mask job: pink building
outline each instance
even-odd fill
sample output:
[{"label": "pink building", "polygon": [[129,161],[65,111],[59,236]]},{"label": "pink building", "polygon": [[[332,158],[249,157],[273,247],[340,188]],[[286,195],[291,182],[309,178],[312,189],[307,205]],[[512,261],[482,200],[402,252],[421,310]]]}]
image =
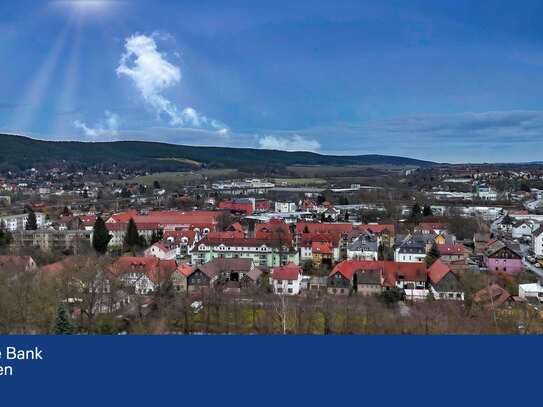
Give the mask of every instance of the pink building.
[{"label": "pink building", "polygon": [[509,274],[517,274],[523,270],[522,257],[518,250],[511,245],[500,240],[496,240],[490,242],[485,248],[483,256],[485,264],[489,272],[505,272]]}]

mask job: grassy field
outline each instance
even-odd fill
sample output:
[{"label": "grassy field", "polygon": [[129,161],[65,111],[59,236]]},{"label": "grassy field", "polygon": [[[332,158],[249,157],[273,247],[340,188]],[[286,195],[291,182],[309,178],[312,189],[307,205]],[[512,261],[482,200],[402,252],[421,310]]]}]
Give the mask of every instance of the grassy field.
[{"label": "grassy field", "polygon": [[232,177],[237,175],[238,171],[235,169],[204,169],[204,170],[185,172],[163,172],[142,176],[135,177],[127,182],[139,183],[152,186],[155,180],[162,184],[185,184],[202,182],[211,179],[219,179]]},{"label": "grassy field", "polygon": [[320,178],[277,178],[272,181],[278,186],[285,186],[289,187],[304,186],[316,186],[327,185],[327,180]]}]

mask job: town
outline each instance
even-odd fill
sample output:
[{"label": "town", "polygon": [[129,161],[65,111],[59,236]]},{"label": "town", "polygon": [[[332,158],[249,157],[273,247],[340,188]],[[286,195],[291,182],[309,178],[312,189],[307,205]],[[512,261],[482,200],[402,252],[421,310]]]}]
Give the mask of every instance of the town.
[{"label": "town", "polygon": [[438,165],[421,167],[312,167],[289,168],[289,174],[253,176],[229,170],[207,170],[172,173],[111,173],[87,169],[54,168],[4,171],[0,179],[0,329],[5,333],[308,333],[530,333],[543,331],[543,316],[539,309],[543,296],[543,169],[538,166],[465,166]]}]

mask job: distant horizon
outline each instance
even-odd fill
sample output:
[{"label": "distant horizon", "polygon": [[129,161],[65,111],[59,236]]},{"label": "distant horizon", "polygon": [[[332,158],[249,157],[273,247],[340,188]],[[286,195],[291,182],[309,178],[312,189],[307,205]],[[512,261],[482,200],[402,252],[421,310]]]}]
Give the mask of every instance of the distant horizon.
[{"label": "distant horizon", "polygon": [[258,148],[286,151],[310,151],[325,155],[391,155],[448,163],[527,163],[540,161],[543,148],[543,105],[539,91],[543,86],[543,29],[537,17],[543,14],[543,3],[531,0],[516,4],[486,4],[464,0],[452,3],[427,1],[388,4],[373,0],[347,1],[336,4],[321,0],[295,3],[282,1],[257,6],[244,0],[234,0],[227,4],[213,0],[204,4],[142,0],[25,0],[0,3],[1,60],[6,61],[0,79],[0,132],[25,135],[46,140],[99,141],[152,141],[183,145]]},{"label": "distant horizon", "polygon": [[[307,153],[316,154],[321,156],[340,157],[375,156],[404,158],[425,161],[438,165],[527,165],[538,165],[543,164],[543,161],[511,162],[442,162],[427,160],[423,158],[410,156],[374,153],[362,153],[350,154],[328,153],[299,150],[281,150],[255,147],[210,145],[189,144],[165,142],[149,139],[99,140],[58,139],[51,138],[47,139],[35,137],[30,135],[17,134],[0,132],[0,136],[9,136],[26,138],[37,141],[50,142],[60,142],[97,143],[137,142],[143,142],[192,147],[213,148],[247,149],[254,150],[264,150],[291,153]],[[362,166],[375,165],[377,164],[361,164]]]}]

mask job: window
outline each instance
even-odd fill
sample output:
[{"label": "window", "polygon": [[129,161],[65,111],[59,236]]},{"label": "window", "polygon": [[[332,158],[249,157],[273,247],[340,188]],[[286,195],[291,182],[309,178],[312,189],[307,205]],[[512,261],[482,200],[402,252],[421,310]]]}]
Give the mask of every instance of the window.
[{"label": "window", "polygon": [[288,293],[293,293],[293,289],[292,288],[288,288]]}]

